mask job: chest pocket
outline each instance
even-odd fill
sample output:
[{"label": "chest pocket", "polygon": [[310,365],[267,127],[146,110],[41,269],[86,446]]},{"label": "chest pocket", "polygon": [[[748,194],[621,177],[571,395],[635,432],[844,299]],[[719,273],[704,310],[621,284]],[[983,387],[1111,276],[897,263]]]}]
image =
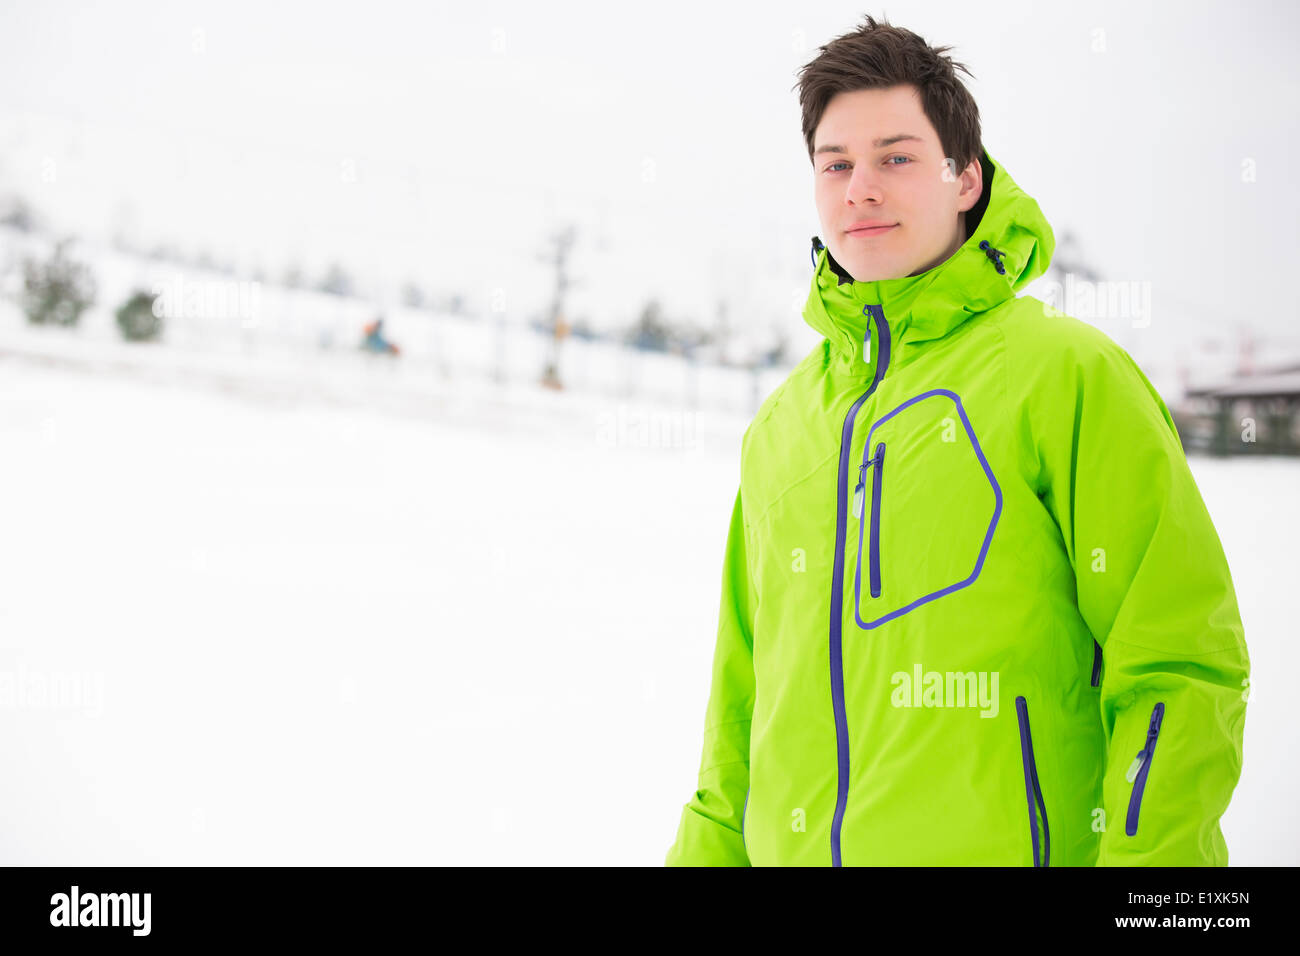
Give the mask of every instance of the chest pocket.
[{"label": "chest pocket", "polygon": [[1002,493],[956,392],[935,388],[915,396],[878,418],[871,426],[862,453],[851,510],[859,525],[854,587],[855,615],[859,628],[871,629],[976,582],[1002,509]]}]

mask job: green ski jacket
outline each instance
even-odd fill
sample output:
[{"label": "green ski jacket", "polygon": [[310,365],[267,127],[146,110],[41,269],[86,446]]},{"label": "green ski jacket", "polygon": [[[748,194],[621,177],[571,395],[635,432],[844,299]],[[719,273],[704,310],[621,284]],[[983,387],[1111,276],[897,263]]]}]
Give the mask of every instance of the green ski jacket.
[{"label": "green ski jacket", "polygon": [[969,237],[949,260],[915,277],[855,282],[813,237],[814,274],[803,318],[825,338],[766,399],[743,435],[739,484],[726,542],[719,618],[697,788],[683,809],[667,865],[1227,865],[1228,852],[1219,822],[1240,776],[1250,663],[1229,567],[1164,401],[1126,351],[1100,330],[1017,291],[1046,271],[1056,240],[1038,204],[984,151],[984,193],[967,217]]}]

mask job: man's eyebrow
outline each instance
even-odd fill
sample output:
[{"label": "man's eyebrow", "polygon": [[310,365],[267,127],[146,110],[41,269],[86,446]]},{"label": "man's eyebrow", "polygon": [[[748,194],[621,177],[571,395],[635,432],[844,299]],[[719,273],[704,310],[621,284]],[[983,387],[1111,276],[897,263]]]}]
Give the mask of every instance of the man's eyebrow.
[{"label": "man's eyebrow", "polygon": [[[901,141],[914,141],[923,142],[921,137],[911,134],[902,133],[874,140],[872,144],[873,148],[883,148]],[[847,148],[841,145],[822,145],[814,151],[814,155],[825,153],[847,153]]]}]

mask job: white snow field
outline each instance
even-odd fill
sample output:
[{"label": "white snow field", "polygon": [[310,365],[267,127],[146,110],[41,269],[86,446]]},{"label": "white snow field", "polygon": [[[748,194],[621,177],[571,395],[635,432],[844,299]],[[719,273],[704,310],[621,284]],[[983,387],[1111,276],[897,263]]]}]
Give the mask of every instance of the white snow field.
[{"label": "white snow field", "polygon": [[[25,329],[10,316],[0,331],[0,769],[0,862],[39,865],[272,864],[661,864],[695,783],[717,618],[721,563],[745,419],[465,379],[397,389],[402,367],[345,355],[301,367],[233,356],[203,361],[163,347],[87,346],[83,336]],[[1295,749],[1298,695],[1280,689],[1300,664],[1295,609],[1300,533],[1300,460],[1191,460],[1228,554],[1246,626],[1255,682],[1247,723],[1244,773],[1223,822],[1233,865],[1300,864]]]}]

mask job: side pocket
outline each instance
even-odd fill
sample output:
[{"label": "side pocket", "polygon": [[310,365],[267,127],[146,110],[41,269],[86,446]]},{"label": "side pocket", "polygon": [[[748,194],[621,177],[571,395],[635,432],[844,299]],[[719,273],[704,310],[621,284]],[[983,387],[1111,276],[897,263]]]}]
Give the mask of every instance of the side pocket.
[{"label": "side pocket", "polygon": [[[1016,703],[1019,724],[1022,758],[1026,789],[1031,840],[1035,868],[1049,866],[1050,841],[1047,816],[1035,764],[1025,696],[1017,696]],[[1042,849],[1040,857],[1039,818],[1040,812],[1042,824]]]},{"label": "side pocket", "polygon": [[1157,702],[1153,709],[1143,749],[1138,753],[1126,774],[1126,779],[1133,784],[1126,820],[1126,836],[1135,836],[1137,828],[1141,802],[1162,723],[1164,708],[1164,702]]}]

